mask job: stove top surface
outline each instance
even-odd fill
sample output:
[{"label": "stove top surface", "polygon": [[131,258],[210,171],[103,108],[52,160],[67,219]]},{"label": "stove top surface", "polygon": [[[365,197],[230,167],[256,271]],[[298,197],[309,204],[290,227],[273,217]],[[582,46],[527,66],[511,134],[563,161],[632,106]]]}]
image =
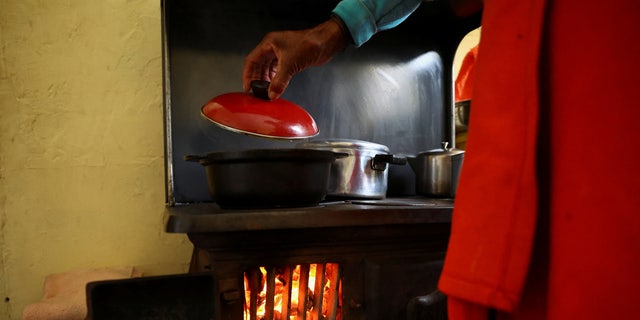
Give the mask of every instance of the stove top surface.
[{"label": "stove top surface", "polygon": [[259,209],[245,210],[226,210],[222,209],[214,203],[201,203],[177,206],[167,208],[166,225],[166,231],[170,233],[196,233],[242,231],[288,229],[323,228],[335,227],[438,223],[450,223],[453,207],[453,199],[440,199],[416,197],[390,198],[379,200],[362,200],[356,199],[321,202],[318,206],[308,207]]}]

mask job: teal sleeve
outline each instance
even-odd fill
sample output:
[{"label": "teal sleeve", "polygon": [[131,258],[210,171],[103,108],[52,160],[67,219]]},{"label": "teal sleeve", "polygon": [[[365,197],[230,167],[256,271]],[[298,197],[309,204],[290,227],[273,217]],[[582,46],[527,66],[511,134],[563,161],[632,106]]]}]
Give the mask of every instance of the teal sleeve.
[{"label": "teal sleeve", "polygon": [[341,18],[349,31],[356,46],[360,46],[371,38],[377,32],[395,27],[407,18],[411,13],[417,9],[422,0],[343,0],[334,8],[333,13]]}]

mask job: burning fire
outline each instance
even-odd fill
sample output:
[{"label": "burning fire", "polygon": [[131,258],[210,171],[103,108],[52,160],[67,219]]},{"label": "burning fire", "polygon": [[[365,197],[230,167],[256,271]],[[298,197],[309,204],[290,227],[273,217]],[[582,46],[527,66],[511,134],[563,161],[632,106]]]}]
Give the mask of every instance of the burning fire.
[{"label": "burning fire", "polygon": [[245,305],[244,320],[296,320],[300,319],[319,320],[325,319],[340,320],[340,314],[339,310],[341,305],[340,271],[337,264],[329,263],[325,264],[310,264],[282,267],[261,267],[245,272]]}]

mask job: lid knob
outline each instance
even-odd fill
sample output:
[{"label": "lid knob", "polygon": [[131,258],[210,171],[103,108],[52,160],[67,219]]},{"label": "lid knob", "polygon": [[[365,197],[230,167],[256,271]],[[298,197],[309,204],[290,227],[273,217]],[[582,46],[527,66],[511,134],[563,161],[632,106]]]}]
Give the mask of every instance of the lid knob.
[{"label": "lid knob", "polygon": [[268,90],[270,85],[270,81],[260,80],[252,80],[250,84],[254,96],[265,100],[270,100],[269,96],[268,95]]}]

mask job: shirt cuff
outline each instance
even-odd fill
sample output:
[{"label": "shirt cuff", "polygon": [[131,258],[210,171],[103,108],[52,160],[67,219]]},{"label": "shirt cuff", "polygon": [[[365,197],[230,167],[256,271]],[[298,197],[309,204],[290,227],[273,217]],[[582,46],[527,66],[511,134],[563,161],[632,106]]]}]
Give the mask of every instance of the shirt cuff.
[{"label": "shirt cuff", "polygon": [[341,1],[332,12],[340,18],[348,30],[355,46],[358,47],[367,41],[378,31],[374,15],[369,10],[365,5],[358,1]]},{"label": "shirt cuff", "polygon": [[340,29],[341,33],[346,39],[347,43],[354,44],[354,42],[348,27],[346,25],[344,21],[341,17],[334,13],[332,13],[330,19],[337,23]]}]

